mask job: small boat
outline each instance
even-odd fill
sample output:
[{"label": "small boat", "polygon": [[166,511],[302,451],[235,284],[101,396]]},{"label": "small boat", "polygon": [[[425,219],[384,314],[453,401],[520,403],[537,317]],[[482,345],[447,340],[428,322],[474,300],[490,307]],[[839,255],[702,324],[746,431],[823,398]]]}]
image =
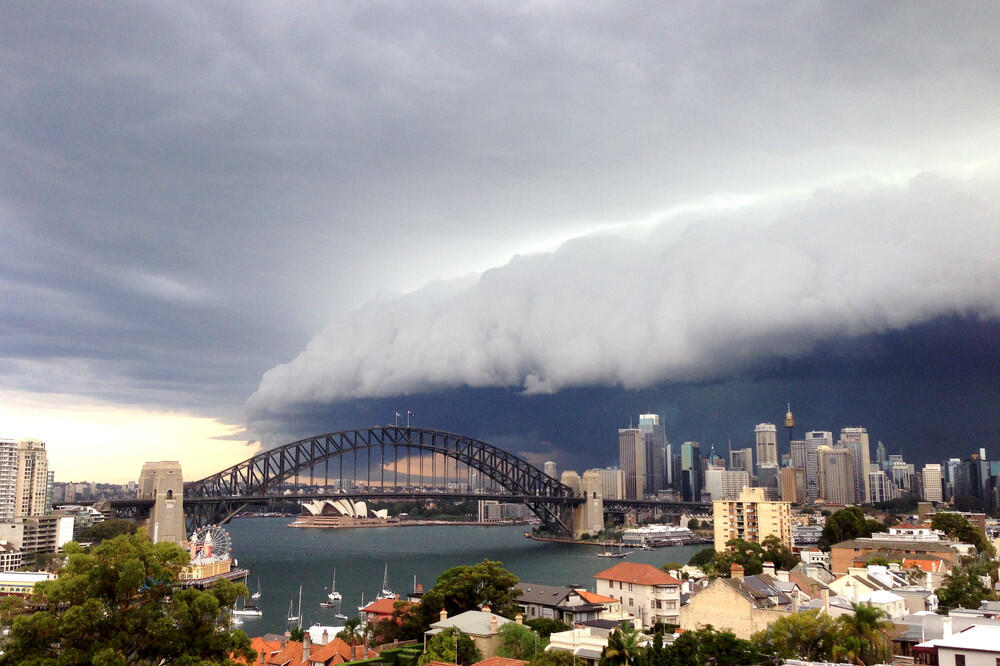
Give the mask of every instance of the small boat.
[{"label": "small boat", "polygon": [[336,569],[334,569],[332,582],[331,585],[331,592],[327,596],[330,601],[342,601],[342,596],[340,592],[336,591]]},{"label": "small boat", "polygon": [[337,607],[338,604],[334,602],[326,601],[322,601],[319,605],[323,608],[333,608]]},{"label": "small boat", "polygon": [[263,615],[263,613],[261,609],[254,605],[247,605],[244,603],[241,607],[239,604],[239,598],[237,604],[232,611],[232,615],[236,616],[259,617]]},{"label": "small boat", "polygon": [[336,612],[335,617],[339,619],[346,620],[347,618],[347,616],[341,613],[337,613]]},{"label": "small boat", "polygon": [[260,579],[258,576],[257,581],[257,589],[251,596],[251,600],[256,600],[261,598],[261,588]]}]

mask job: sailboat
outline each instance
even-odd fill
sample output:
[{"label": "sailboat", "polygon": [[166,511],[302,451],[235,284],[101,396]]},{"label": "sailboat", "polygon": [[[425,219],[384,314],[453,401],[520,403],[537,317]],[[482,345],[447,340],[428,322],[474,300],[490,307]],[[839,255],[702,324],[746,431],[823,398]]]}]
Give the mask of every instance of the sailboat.
[{"label": "sailboat", "polygon": [[251,599],[254,600],[261,598],[261,588],[260,579],[258,576],[257,580],[257,584],[258,583],[256,592],[255,592],[251,595]]},{"label": "sailboat", "polygon": [[301,605],[302,591],[302,587],[300,584],[299,593],[299,602],[297,614],[293,615],[293,607],[294,600],[290,600],[290,605],[288,619],[289,624],[290,623],[296,622],[301,629],[302,622]]},{"label": "sailboat", "polygon": [[358,606],[358,612],[362,612],[365,607],[364,597],[364,593],[362,591],[361,600],[361,604],[362,605]]},{"label": "sailboat", "polygon": [[385,566],[382,588],[381,591],[377,596],[376,600],[389,599],[395,599],[396,595],[388,588],[387,571],[387,562]]},{"label": "sailboat", "polygon": [[334,569],[332,582],[331,585],[331,592],[327,596],[330,601],[342,601],[342,596],[340,592],[336,591],[336,569]]}]

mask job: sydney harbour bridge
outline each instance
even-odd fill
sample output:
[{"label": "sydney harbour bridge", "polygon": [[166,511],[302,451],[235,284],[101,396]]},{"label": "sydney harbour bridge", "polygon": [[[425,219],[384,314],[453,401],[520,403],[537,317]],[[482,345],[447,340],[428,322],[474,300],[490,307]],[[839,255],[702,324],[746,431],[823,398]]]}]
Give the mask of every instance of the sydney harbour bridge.
[{"label": "sydney harbour bridge", "polygon": [[175,499],[173,491],[142,491],[137,499],[111,501],[116,516],[153,521],[154,514],[167,503],[181,500],[188,531],[200,525],[225,522],[248,508],[324,499],[410,500],[429,501],[496,500],[526,505],[552,533],[580,534],[585,512],[603,523],[603,512],[653,510],[663,514],[710,510],[710,504],[652,500],[629,500],[602,498],[599,492],[574,490],[518,456],[483,441],[450,432],[413,427],[379,426],[335,432],[310,437],[262,452],[210,476],[183,484],[183,490]]}]

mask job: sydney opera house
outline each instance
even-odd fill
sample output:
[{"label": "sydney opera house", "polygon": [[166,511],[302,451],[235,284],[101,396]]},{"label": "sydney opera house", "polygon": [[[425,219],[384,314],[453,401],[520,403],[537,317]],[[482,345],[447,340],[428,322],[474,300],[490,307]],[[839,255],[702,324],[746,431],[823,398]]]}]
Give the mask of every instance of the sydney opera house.
[{"label": "sydney opera house", "polygon": [[302,514],[289,526],[296,527],[352,527],[383,526],[395,521],[390,518],[386,509],[370,511],[364,501],[354,502],[348,499],[326,499],[316,500],[302,504]]}]

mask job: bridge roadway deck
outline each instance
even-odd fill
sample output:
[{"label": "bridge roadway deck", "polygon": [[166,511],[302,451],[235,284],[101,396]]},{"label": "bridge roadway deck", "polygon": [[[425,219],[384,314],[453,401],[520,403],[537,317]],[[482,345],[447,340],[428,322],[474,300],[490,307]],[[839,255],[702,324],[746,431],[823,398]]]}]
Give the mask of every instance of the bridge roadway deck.
[{"label": "bridge roadway deck", "polygon": [[[355,499],[401,501],[425,501],[434,499],[447,501],[492,500],[515,503],[544,502],[577,505],[586,501],[581,497],[562,498],[546,496],[518,495],[506,493],[466,493],[406,490],[402,491],[395,490],[390,492],[379,491],[283,494],[183,497],[184,504],[210,504],[222,501],[251,504],[268,504],[281,501],[300,502],[327,499]],[[605,499],[605,509],[611,511],[662,508],[696,511],[711,511],[711,503],[645,499],[641,500]],[[112,507],[151,507],[155,501],[138,499],[111,500]]]}]

